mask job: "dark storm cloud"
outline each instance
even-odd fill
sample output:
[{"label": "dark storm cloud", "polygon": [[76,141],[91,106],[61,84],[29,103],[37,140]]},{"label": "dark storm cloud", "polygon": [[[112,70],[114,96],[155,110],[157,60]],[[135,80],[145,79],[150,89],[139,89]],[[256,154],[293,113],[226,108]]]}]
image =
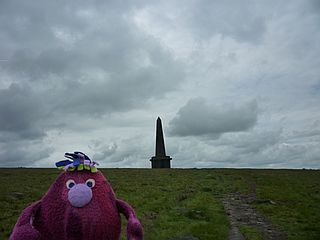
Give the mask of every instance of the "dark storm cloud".
[{"label": "dark storm cloud", "polygon": [[[184,79],[184,72],[180,63],[173,59],[170,52],[164,49],[159,42],[141,32],[134,24],[132,20],[132,9],[140,6],[138,1],[123,3],[117,1],[99,2],[75,1],[34,1],[30,2],[12,1],[0,1],[0,60],[7,60],[0,62],[0,75],[7,77],[2,79],[0,89],[0,140],[4,145],[1,160],[10,159],[11,165],[16,161],[16,165],[20,164],[19,159],[25,159],[26,164],[33,163],[41,157],[49,157],[36,148],[31,148],[32,145],[40,147],[49,131],[55,131],[60,132],[76,123],[87,122],[91,119],[115,112],[127,111],[136,108],[141,108],[151,99],[164,97],[166,93],[176,90]],[[112,154],[116,149],[102,150],[95,156],[101,160]],[[123,156],[130,155],[130,149]],[[87,131],[83,126],[80,131]],[[32,152],[39,157],[32,157]],[[17,151],[11,151],[17,147]],[[38,140],[37,144],[33,143]]]},{"label": "dark storm cloud", "polygon": [[43,99],[38,98],[34,93],[33,90],[26,86],[22,86],[18,84],[11,84],[8,89],[0,89],[0,141],[9,141],[17,139],[33,139],[42,138],[45,134],[42,123],[39,120],[46,115],[46,111],[41,103]]},{"label": "dark storm cloud", "polygon": [[258,113],[256,100],[240,106],[229,105],[221,106],[208,105],[203,98],[198,98],[189,100],[186,105],[179,110],[176,117],[169,123],[169,134],[176,136],[206,136],[217,137],[226,132],[236,132],[248,130],[256,124]]},{"label": "dark storm cloud", "polygon": [[[89,5],[84,1],[82,5],[77,2],[41,4],[26,4],[25,8],[22,6],[4,2],[3,7],[11,10],[10,14],[3,12],[2,18],[6,20],[2,24],[1,36],[6,40],[2,46],[0,52],[6,52],[9,61],[2,63],[3,70],[19,78],[23,78],[32,82],[36,81],[40,84],[46,83],[47,88],[63,97],[67,94],[72,106],[76,101],[80,106],[82,101],[89,106],[102,104],[107,105],[113,102],[121,102],[116,106],[112,106],[112,108],[122,107],[127,104],[143,101],[151,97],[160,96],[164,93],[175,89],[183,77],[183,73],[177,62],[154,40],[142,35],[126,15],[131,15],[127,7],[116,3]],[[95,94],[94,105],[90,101],[90,94]],[[63,92],[66,88],[70,89],[69,93]],[[113,97],[105,97],[113,94]]]},{"label": "dark storm cloud", "polygon": [[6,89],[0,89],[0,166],[12,167],[23,166],[31,166],[41,159],[49,157],[53,149],[43,143],[43,140],[46,136],[46,131],[50,125],[48,119],[50,115],[43,103],[45,100],[38,96],[34,89],[24,84],[13,83]]},{"label": "dark storm cloud", "polygon": [[53,149],[47,146],[43,145],[43,142],[35,140],[30,141],[22,140],[7,142],[0,142],[0,167],[10,167],[33,166],[37,162],[49,157],[53,150]]},{"label": "dark storm cloud", "polygon": [[[123,111],[143,105],[149,99],[163,96],[168,92],[175,90],[183,79],[184,73],[179,63],[153,39],[142,34],[130,21],[130,6],[109,2],[105,4],[93,4],[73,2],[27,3],[20,4],[13,1],[3,1],[1,5],[0,19],[2,19],[0,36],[4,41],[0,48],[0,53],[9,60],[1,63],[0,70],[9,76],[13,82],[26,82],[22,85],[35,87],[32,98],[37,99],[46,106],[46,111],[52,114],[40,113],[43,109],[35,107],[33,102],[23,96],[11,105],[6,105],[2,111],[12,110],[5,118],[15,119],[8,128],[31,128],[28,124],[38,117],[45,117],[41,121],[47,123],[49,118],[56,117],[64,114],[67,119],[69,114],[88,115],[101,115],[115,111]],[[8,98],[4,93],[12,91],[9,87],[1,92],[3,98]],[[35,108],[38,112],[33,114]]]}]

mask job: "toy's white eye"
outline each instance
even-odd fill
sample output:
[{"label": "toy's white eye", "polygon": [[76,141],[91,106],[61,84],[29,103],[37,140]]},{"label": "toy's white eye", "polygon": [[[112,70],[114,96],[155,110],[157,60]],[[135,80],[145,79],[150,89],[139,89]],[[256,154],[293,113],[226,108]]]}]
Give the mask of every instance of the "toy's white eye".
[{"label": "toy's white eye", "polygon": [[93,179],[89,179],[86,181],[86,185],[91,188],[93,188],[95,185],[95,180]]},{"label": "toy's white eye", "polygon": [[75,181],[71,179],[70,179],[66,182],[66,186],[69,190],[70,189],[74,186],[76,185]]}]

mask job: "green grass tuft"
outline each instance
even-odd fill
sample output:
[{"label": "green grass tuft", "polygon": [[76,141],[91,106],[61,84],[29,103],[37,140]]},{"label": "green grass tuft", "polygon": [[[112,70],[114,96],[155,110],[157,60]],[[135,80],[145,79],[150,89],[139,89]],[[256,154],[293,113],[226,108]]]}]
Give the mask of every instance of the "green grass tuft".
[{"label": "green grass tuft", "polygon": [[241,227],[240,225],[240,231],[243,235],[246,240],[263,240],[263,236],[261,232],[255,228],[251,226],[246,225],[242,225]]}]

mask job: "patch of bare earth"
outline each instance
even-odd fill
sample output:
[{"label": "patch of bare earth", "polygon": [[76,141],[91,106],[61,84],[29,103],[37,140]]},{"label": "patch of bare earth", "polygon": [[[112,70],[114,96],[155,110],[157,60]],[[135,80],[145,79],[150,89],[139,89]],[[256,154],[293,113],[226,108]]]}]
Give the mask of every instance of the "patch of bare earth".
[{"label": "patch of bare earth", "polygon": [[[250,194],[243,194],[238,192],[226,195],[223,199],[224,208],[230,219],[231,227],[229,234],[229,240],[245,240],[244,236],[240,233],[239,227],[244,225],[253,227],[262,233],[264,239],[269,240],[282,240],[286,239],[286,235],[282,232],[277,227],[272,224],[261,214],[252,206],[252,202],[262,201],[257,199],[255,191],[255,187],[253,184]],[[268,199],[263,201],[268,201],[268,204],[276,204]]]}]

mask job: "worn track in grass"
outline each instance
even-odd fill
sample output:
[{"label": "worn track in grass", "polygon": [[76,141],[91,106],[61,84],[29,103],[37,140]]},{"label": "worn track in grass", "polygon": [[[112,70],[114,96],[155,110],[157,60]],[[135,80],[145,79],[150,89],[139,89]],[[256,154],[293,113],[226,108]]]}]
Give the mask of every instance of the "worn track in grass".
[{"label": "worn track in grass", "polygon": [[[285,234],[277,227],[269,222],[266,218],[255,209],[251,204],[257,201],[256,192],[256,185],[254,182],[250,182],[250,193],[244,194],[239,192],[227,194],[223,199],[223,203],[225,210],[229,217],[231,227],[228,239],[231,240],[244,240],[245,238],[242,234],[239,229],[242,226],[249,226],[254,228],[258,230],[262,235],[263,239],[270,240],[282,240],[287,239]],[[273,202],[270,203],[273,204]]]}]

